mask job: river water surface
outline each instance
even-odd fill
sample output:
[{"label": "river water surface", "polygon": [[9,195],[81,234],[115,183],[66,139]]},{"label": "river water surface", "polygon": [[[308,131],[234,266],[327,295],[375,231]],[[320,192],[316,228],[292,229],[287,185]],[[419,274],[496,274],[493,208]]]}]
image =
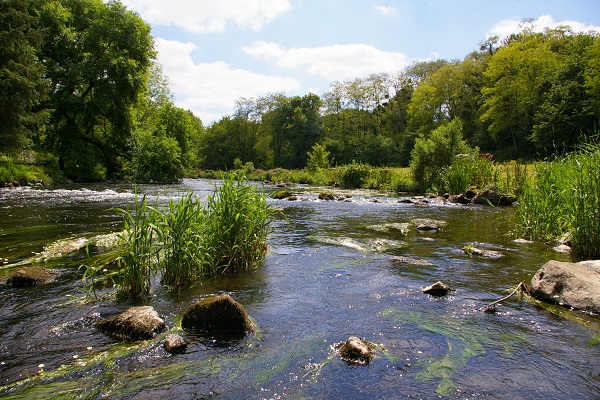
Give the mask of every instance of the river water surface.
[{"label": "river water surface", "polygon": [[[600,399],[600,344],[589,345],[599,329],[597,320],[574,313],[558,316],[529,301],[512,298],[503,303],[495,314],[485,314],[478,309],[508,294],[521,281],[529,282],[535,271],[549,259],[568,261],[569,257],[538,243],[517,244],[509,234],[513,219],[513,209],[438,204],[404,204],[400,198],[376,192],[339,192],[342,201],[318,201],[316,188],[300,187],[298,201],[270,200],[284,214],[273,222],[266,262],[254,271],[212,278],[184,292],[169,293],[156,281],[150,298],[135,302],[104,299],[85,303],[78,300],[86,287],[80,266],[102,256],[83,250],[62,258],[48,259],[43,265],[58,271],[56,279],[47,285],[25,289],[0,287],[0,398],[26,398],[197,399],[201,398],[240,399],[314,398],[319,399],[428,399],[441,397],[471,399]],[[132,185],[72,185],[50,189],[0,189],[0,262],[0,279],[11,271],[7,266],[30,258],[58,240],[73,241],[118,231],[123,227],[115,207],[126,207],[134,200]],[[159,340],[137,344],[123,343],[95,329],[95,321],[137,304],[151,304],[174,330],[186,306],[204,297],[226,292],[243,305],[260,329],[237,342],[220,342],[187,335],[188,349],[183,355],[167,355]],[[376,357],[369,365],[348,365],[337,356],[334,346],[354,335],[377,344]],[[162,204],[190,189],[203,200],[213,192],[213,182],[186,179],[182,185],[136,187]],[[457,290],[448,296],[434,299],[420,290],[441,279]],[[501,258],[470,258],[461,248],[470,244],[502,254]],[[417,231],[418,219],[434,219],[445,225],[439,231]],[[110,293],[110,288],[98,288],[98,295]]]}]

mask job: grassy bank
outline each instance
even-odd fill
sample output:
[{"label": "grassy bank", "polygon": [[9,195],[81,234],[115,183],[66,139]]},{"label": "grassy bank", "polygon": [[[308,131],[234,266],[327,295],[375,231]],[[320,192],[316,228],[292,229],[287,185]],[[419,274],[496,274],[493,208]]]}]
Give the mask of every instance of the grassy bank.
[{"label": "grassy bank", "polygon": [[50,159],[43,159],[34,154],[27,157],[21,157],[2,155],[0,157],[0,187],[17,186],[50,185],[54,183],[64,181],[64,176],[60,172],[56,160]]},{"label": "grassy bank", "polygon": [[528,181],[524,188],[517,211],[517,230],[520,235],[536,240],[555,241],[561,238],[571,241],[573,254],[579,258],[600,258],[600,144],[586,146],[579,151],[564,158],[549,162],[536,164],[536,171],[534,179]]}]

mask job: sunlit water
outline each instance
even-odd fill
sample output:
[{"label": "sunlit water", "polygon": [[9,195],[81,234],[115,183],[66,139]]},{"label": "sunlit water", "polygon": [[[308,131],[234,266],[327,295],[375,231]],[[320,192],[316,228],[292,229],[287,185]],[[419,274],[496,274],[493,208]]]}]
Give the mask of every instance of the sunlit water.
[{"label": "sunlit water", "polygon": [[[542,244],[515,244],[509,234],[514,210],[503,208],[401,203],[398,198],[370,192],[338,192],[338,196],[351,196],[341,201],[318,201],[316,188],[294,188],[300,192],[298,201],[269,201],[284,214],[273,222],[269,253],[264,264],[252,272],[215,277],[183,293],[168,293],[156,282],[148,302],[175,328],[182,312],[192,302],[206,296],[226,292],[243,305],[260,329],[240,341],[223,343],[190,336],[187,352],[175,356],[165,353],[160,342],[131,345],[106,336],[93,326],[97,320],[129,308],[134,302],[99,301],[83,304],[74,301],[85,287],[80,266],[91,261],[84,251],[45,264],[60,273],[50,285],[28,289],[0,288],[0,398],[125,398],[129,399],[262,398],[372,399],[422,398],[517,399],[592,399],[600,397],[600,344],[589,346],[598,329],[597,320],[587,318],[587,325],[554,315],[526,300],[509,299],[493,314],[485,314],[478,309],[508,294],[520,281],[529,282],[534,272],[549,259],[568,260],[568,256],[554,252]],[[70,186],[48,190],[25,188],[0,190],[0,257],[6,264],[23,261],[58,239],[87,237],[121,230],[121,220],[114,207],[127,207],[135,198],[132,185],[96,185],[81,187]],[[348,365],[336,355],[333,345],[356,335],[378,345],[377,356],[370,365]],[[204,200],[214,190],[211,182],[187,179],[182,186],[137,186],[150,200],[164,203],[189,189]],[[440,279],[457,290],[443,298],[432,298],[420,290]],[[468,244],[503,253],[500,259],[469,258],[461,249]],[[414,229],[414,219],[431,218],[446,223],[440,232],[421,232]]]}]

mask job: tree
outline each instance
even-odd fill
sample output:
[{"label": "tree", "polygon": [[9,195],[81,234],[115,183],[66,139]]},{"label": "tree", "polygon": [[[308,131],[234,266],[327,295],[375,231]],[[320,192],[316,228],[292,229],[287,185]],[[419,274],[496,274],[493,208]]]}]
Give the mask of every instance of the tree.
[{"label": "tree", "polygon": [[329,160],[330,153],[326,149],[326,147],[318,143],[317,143],[312,147],[312,151],[307,153],[308,158],[307,165],[307,169],[313,172],[320,168],[330,168],[330,158]]},{"label": "tree", "polygon": [[6,152],[18,150],[26,146],[26,142],[31,136],[32,132],[43,120],[44,112],[35,108],[43,100],[47,90],[46,82],[43,78],[45,68],[38,58],[43,33],[39,26],[31,1],[23,0],[7,0],[0,3],[0,152]]},{"label": "tree", "polygon": [[153,134],[146,131],[140,131],[135,135],[131,162],[129,168],[130,175],[133,181],[139,183],[172,183],[180,181],[183,178],[184,172],[182,161],[181,151],[176,140],[171,137],[167,137],[164,132],[160,132]]},{"label": "tree", "polygon": [[108,178],[118,177],[120,169],[120,160],[131,158],[129,144],[132,131],[132,108],[145,87],[151,62],[155,55],[149,26],[139,17],[115,0],[104,4],[101,0],[50,0],[42,3],[40,10],[40,23],[45,35],[41,51],[41,58],[46,68],[46,76],[50,84],[49,99],[45,105],[51,112],[46,141],[46,145],[58,155],[61,169],[69,175],[84,172],[80,178],[93,178],[90,164],[101,163],[107,167]]}]

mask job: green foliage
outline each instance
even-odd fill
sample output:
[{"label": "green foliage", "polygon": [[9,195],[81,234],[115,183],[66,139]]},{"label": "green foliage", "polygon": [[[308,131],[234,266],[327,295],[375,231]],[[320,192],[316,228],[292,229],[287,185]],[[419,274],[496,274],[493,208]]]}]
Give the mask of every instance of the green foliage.
[{"label": "green foliage", "polygon": [[462,138],[462,124],[460,120],[456,119],[432,131],[429,137],[421,137],[416,140],[414,149],[411,154],[412,158],[410,166],[415,184],[418,190],[423,191],[442,187],[442,171],[451,165],[455,158],[459,154],[471,154],[474,152]]},{"label": "green foliage", "polygon": [[371,170],[371,165],[354,162],[343,167],[340,178],[340,185],[344,188],[362,188],[364,184],[370,176]]},{"label": "green foliage", "polygon": [[313,172],[323,168],[330,168],[330,158],[329,160],[330,153],[327,151],[325,146],[318,143],[312,146],[312,151],[307,153],[308,158],[307,165],[308,170]]},{"label": "green foliage", "polygon": [[536,178],[524,186],[517,210],[517,230],[519,234],[534,239],[547,241],[556,239],[570,233],[574,255],[583,258],[591,258],[600,256],[600,220],[597,215],[600,205],[600,145],[588,145],[578,152],[559,160],[538,165]]},{"label": "green foliage", "polygon": [[444,183],[444,189],[450,194],[459,194],[464,192],[471,187],[483,188],[492,183],[494,172],[494,166],[492,161],[478,157],[476,154],[458,154],[455,158],[451,165],[444,170],[442,174],[442,179]]},{"label": "green foliage", "polygon": [[135,142],[132,156],[132,160],[129,166],[129,172],[133,181],[139,183],[171,183],[180,181],[183,177],[183,167],[181,159],[181,152],[176,140],[163,134],[153,135],[147,132],[138,132],[135,137]]},{"label": "green foliage", "polygon": [[136,296],[144,295],[150,292],[152,275],[155,271],[155,259],[158,251],[154,244],[155,216],[154,210],[148,206],[145,196],[141,200],[136,196],[132,210],[117,209],[123,216],[124,229],[119,236],[120,240],[119,249],[117,281],[117,294]]},{"label": "green foliage", "polygon": [[216,187],[215,194],[209,198],[206,210],[206,214],[204,245],[205,251],[210,257],[208,264],[211,271],[235,271],[252,268],[262,261],[267,251],[266,239],[269,232],[268,226],[273,212],[267,204],[265,194],[259,192],[243,177],[241,181],[237,181],[235,175],[224,176],[221,186]]},{"label": "green foliage", "polygon": [[[133,207],[126,210],[118,210],[123,216],[124,230],[119,236],[120,241],[116,271],[107,271],[101,277],[116,285],[118,295],[140,296],[150,293],[152,278],[157,273],[161,274],[161,282],[170,289],[185,287],[211,274],[219,272],[232,272],[255,268],[266,256],[269,225],[274,212],[266,203],[266,194],[258,191],[244,179],[237,181],[235,175],[229,174],[216,188],[205,206],[189,192],[176,201],[170,201],[165,209],[149,206],[145,197],[140,199],[136,196]],[[86,278],[94,277],[102,270],[102,266],[88,266],[85,273]]]}]

